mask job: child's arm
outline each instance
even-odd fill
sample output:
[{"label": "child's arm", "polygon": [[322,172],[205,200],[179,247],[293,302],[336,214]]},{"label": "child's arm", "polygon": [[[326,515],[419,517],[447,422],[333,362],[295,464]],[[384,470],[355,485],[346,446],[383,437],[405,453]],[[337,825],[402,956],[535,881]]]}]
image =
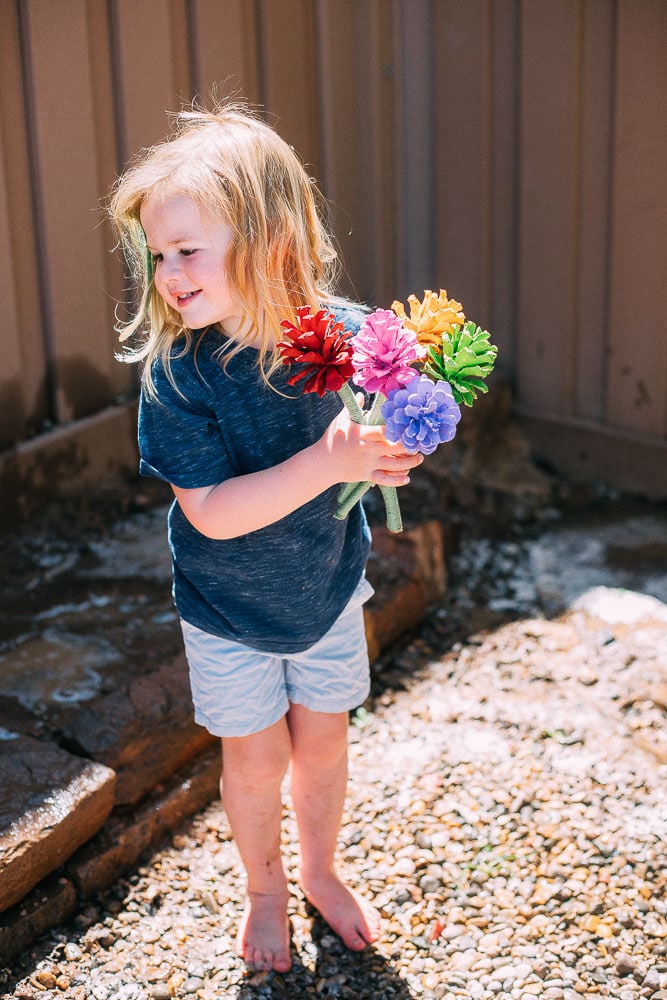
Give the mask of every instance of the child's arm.
[{"label": "child's arm", "polygon": [[274,467],[258,472],[232,478],[216,485],[192,489],[172,488],[183,513],[199,532],[214,539],[232,538],[267,526],[281,519],[337,483],[367,481],[380,485],[401,486],[409,482],[407,472],[421,463],[423,456],[406,452],[400,444],[391,444],[386,441],[382,427],[359,425],[352,422],[344,409],[331,424],[321,439]]}]

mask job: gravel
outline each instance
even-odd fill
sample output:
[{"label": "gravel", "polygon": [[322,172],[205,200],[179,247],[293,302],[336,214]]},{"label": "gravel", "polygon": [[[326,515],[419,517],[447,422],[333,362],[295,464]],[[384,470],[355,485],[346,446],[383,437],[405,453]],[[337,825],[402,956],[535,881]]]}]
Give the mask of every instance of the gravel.
[{"label": "gravel", "polygon": [[[540,609],[539,585],[523,542],[478,543],[476,559],[514,581],[508,590],[496,582],[480,605],[481,572],[469,560],[465,580],[408,644],[384,657],[377,669],[372,698],[350,719],[351,777],[339,851],[342,871],[372,898],[384,917],[378,946],[359,954],[348,952],[292,886],[293,968],[288,974],[248,973],[234,951],[234,936],[242,908],[243,877],[224,813],[215,802],[177,831],[144,865],[86,904],[72,924],[48,934],[11,969],[0,973],[2,996],[107,1000],[167,1000],[171,998],[337,997],[370,1000],[413,998],[492,1000],[577,1000],[581,997],[667,1000],[667,915],[665,863],[667,836],[667,759],[664,738],[667,703],[667,622],[649,614],[631,622],[606,621],[583,602],[547,619]],[[287,781],[283,847],[290,871],[298,870],[295,826]]]}]

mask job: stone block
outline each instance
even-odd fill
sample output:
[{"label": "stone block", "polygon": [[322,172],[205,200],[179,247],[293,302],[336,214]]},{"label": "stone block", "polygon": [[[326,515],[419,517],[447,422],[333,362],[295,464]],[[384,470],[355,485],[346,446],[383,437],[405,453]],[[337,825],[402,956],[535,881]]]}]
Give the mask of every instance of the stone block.
[{"label": "stone block", "polygon": [[187,666],[184,655],[180,656],[155,672],[131,680],[124,689],[100,697],[86,704],[69,723],[63,734],[66,745],[75,751],[113,768],[117,775],[115,805],[137,804],[152,788],[173,774],[185,763],[214,742],[215,738],[194,722]]},{"label": "stone block", "polygon": [[113,806],[115,773],[104,765],[75,757],[53,744],[4,730],[0,743],[0,911],[5,910],[21,899],[42,879],[57,868],[80,846],[88,840],[102,827]]},{"label": "stone block", "polygon": [[100,833],[71,858],[66,867],[66,873],[82,896],[87,897],[107,886],[136,863],[142,853],[157,845],[164,835],[188,817],[203,808],[219,795],[221,757],[219,745],[206,750],[195,763],[191,763],[179,774],[173,777],[167,788],[156,789],[154,794],[133,811],[121,810],[114,812]]},{"label": "stone block", "polygon": [[32,944],[35,939],[53,927],[64,923],[76,913],[77,903],[76,892],[71,882],[65,878],[51,875],[43,881],[18,904],[12,907],[0,916],[0,965],[7,965],[18,955]]},{"label": "stone block", "polygon": [[373,531],[373,547],[367,570],[368,578],[376,592],[365,606],[365,625],[371,663],[377,659],[381,651],[391,645],[403,633],[419,624],[424,618],[429,606],[444,594],[446,586],[446,575],[442,526],[437,521],[429,521],[397,535],[378,527]]}]

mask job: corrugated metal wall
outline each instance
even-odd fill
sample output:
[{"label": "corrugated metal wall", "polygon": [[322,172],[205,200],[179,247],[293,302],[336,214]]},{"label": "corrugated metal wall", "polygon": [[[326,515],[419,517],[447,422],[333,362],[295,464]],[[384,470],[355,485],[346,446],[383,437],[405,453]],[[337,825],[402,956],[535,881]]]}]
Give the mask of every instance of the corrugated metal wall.
[{"label": "corrugated metal wall", "polygon": [[166,113],[199,94],[236,92],[264,106],[318,178],[328,198],[349,275],[347,290],[376,305],[428,288],[444,287],[463,302],[468,315],[492,330],[526,424],[537,429],[542,453],[562,451],[567,431],[598,432],[615,455],[617,441],[636,442],[645,456],[664,456],[667,431],[667,342],[665,328],[667,5],[663,0],[11,0],[0,0],[0,293],[4,307],[0,330],[0,449],[133,394],[137,374],[114,361],[113,305],[126,295],[121,263],[115,256],[99,204],[131,153],[165,134]]}]

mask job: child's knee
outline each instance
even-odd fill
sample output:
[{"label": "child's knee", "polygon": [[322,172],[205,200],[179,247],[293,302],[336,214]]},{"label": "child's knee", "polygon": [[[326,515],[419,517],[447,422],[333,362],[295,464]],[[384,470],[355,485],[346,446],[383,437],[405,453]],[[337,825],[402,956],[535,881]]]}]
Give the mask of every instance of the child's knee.
[{"label": "child's knee", "polygon": [[348,726],[348,713],[337,713],[333,714],[310,712],[302,706],[292,706],[290,727],[292,735],[292,759],[298,762],[303,762],[313,769],[325,772],[340,765],[347,758]]},{"label": "child's knee", "polygon": [[225,789],[232,785],[238,790],[242,790],[249,794],[266,791],[268,788],[280,786],[287,769],[287,762],[268,760],[260,762],[237,760],[230,766],[223,765],[221,784],[223,800],[225,796]]},{"label": "child's knee", "polygon": [[290,744],[287,732],[276,732],[272,727],[263,733],[222,741],[222,786],[225,782],[244,787],[249,792],[262,790],[282,782],[288,767],[290,758]]}]

